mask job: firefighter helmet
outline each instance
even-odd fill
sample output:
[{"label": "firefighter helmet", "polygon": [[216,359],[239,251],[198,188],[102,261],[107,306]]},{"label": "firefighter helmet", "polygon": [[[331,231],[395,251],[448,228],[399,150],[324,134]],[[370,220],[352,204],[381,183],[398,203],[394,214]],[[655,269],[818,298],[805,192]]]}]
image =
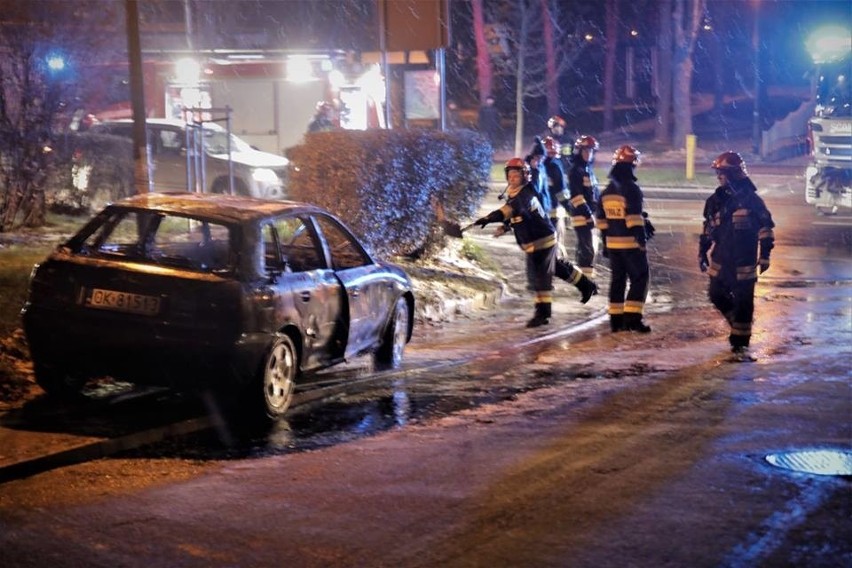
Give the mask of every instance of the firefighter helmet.
[{"label": "firefighter helmet", "polygon": [[726,151],[721,154],[712,162],[711,167],[716,170],[720,170],[727,174],[733,173],[735,176],[742,177],[748,175],[745,162],[739,153],[731,151]]},{"label": "firefighter helmet", "polygon": [[635,147],[628,145],[623,145],[614,152],[612,162],[613,165],[617,163],[627,163],[638,166],[641,161],[641,153]]},{"label": "firefighter helmet", "polygon": [[588,135],[581,135],[574,143],[575,153],[579,154],[583,149],[594,150],[599,150],[599,144],[597,140],[592,136]]},{"label": "firefighter helmet", "polygon": [[543,139],[543,145],[545,149],[547,156],[552,157],[556,156],[560,154],[560,146],[559,142],[552,137],[548,136]]},{"label": "firefighter helmet", "polygon": [[547,122],[547,127],[552,130],[557,126],[562,127],[563,131],[566,126],[566,122],[561,116],[555,115],[549,118]]},{"label": "firefighter helmet", "polygon": [[530,168],[528,164],[521,158],[517,157],[513,157],[507,161],[505,165],[504,170],[506,177],[507,182],[508,180],[508,174],[510,170],[519,170],[522,174],[524,179],[528,180],[530,176]]}]

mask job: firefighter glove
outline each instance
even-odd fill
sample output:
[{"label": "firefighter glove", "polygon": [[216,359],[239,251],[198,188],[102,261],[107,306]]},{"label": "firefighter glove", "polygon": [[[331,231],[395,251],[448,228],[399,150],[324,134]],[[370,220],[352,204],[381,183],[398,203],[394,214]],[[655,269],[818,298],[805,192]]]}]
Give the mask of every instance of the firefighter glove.
[{"label": "firefighter glove", "polygon": [[645,215],[644,223],[644,227],[646,235],[647,240],[652,239],[654,235],[656,230],[654,226],[651,222],[647,217],[647,214],[643,214]]},{"label": "firefighter glove", "polygon": [[481,217],[474,222],[474,225],[484,228],[491,221],[486,217]]},{"label": "firefighter glove", "polygon": [[770,263],[768,259],[762,259],[759,261],[758,268],[759,274],[762,274],[767,271],[770,267]]},{"label": "firefighter glove", "polygon": [[702,273],[707,272],[709,265],[706,256],[702,255],[703,256],[699,256],[699,268]]}]

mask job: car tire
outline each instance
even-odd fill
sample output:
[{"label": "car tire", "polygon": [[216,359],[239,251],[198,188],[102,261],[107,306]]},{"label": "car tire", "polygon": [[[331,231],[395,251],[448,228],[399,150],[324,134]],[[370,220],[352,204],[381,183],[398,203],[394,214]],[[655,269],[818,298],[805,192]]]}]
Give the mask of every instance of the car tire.
[{"label": "car tire", "polygon": [[261,371],[262,405],[267,417],[273,419],[279,418],[285,414],[291,403],[294,395],[299,366],[298,352],[292,339],[287,334],[280,334],[275,339],[267,354]]},{"label": "car tire", "polygon": [[69,374],[51,365],[41,364],[35,364],[34,369],[36,382],[49,396],[61,399],[69,399],[78,397],[87,380],[86,378]]},{"label": "car tire", "polygon": [[407,341],[410,315],[407,301],[404,297],[400,297],[395,304],[393,313],[383,334],[382,341],[374,356],[375,363],[378,368],[383,370],[396,368],[401,365],[405,346]]}]

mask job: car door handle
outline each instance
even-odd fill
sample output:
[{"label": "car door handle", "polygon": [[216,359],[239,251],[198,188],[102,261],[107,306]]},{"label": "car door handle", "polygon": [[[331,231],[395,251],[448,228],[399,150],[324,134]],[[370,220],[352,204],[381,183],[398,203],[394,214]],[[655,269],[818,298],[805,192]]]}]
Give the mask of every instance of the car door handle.
[{"label": "car door handle", "polygon": [[303,302],[307,302],[310,301],[311,297],[311,292],[307,290],[306,290],[299,292],[300,298]]}]

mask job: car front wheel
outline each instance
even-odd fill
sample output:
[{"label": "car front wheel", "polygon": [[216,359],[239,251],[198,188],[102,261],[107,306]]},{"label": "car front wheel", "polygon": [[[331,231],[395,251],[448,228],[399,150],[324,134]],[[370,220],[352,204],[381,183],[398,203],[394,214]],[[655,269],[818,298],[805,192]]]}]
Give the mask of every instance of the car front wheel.
[{"label": "car front wheel", "polygon": [[375,354],[375,362],[379,368],[384,369],[398,368],[402,361],[407,338],[410,315],[406,299],[400,296],[395,305],[393,315],[384,333],[382,342]]},{"label": "car front wheel", "polygon": [[298,354],[292,339],[286,335],[280,335],[275,340],[265,360],[262,377],[263,402],[267,416],[271,418],[277,418],[283,415],[289,407],[294,395],[296,379],[298,372]]}]

